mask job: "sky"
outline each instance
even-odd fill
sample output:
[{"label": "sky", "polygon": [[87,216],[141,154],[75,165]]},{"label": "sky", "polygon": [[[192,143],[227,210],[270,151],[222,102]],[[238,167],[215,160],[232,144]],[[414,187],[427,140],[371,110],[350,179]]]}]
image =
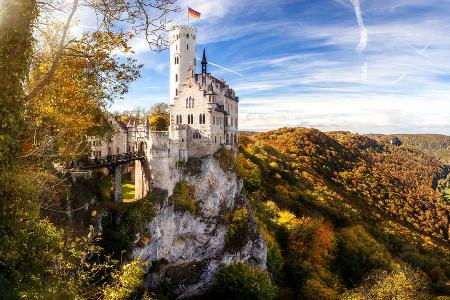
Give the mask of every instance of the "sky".
[{"label": "sky", "polygon": [[[179,2],[183,12],[173,16],[175,24],[185,24],[187,20],[186,9],[188,5],[202,14],[200,21],[191,22],[197,29],[197,58],[205,46],[208,61],[234,71],[230,72],[212,65],[207,67],[216,77],[225,79],[240,97],[239,118],[241,130],[266,130],[290,126],[313,127],[322,130],[345,130],[360,133],[438,133],[450,135],[450,0],[252,0],[192,0]],[[135,51],[135,57],[144,65],[141,78],[132,84],[124,100],[117,100],[109,110],[123,110],[138,107],[149,107],[156,102],[169,102],[169,50],[158,53],[150,51],[142,39],[134,39],[131,44]],[[96,18],[80,16],[80,26],[91,27]]]}]

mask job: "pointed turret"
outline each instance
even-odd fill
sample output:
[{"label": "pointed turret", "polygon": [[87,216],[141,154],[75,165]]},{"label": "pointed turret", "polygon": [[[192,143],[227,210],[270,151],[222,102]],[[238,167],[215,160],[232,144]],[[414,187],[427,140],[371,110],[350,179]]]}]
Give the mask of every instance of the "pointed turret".
[{"label": "pointed turret", "polygon": [[206,85],[206,81],[207,65],[207,61],[206,57],[205,48],[203,50],[203,54],[201,63],[202,67],[202,85],[204,86]]},{"label": "pointed turret", "polygon": [[206,58],[205,47],[203,50],[202,62],[201,60],[202,67],[205,66],[205,73],[206,71],[207,60]]}]

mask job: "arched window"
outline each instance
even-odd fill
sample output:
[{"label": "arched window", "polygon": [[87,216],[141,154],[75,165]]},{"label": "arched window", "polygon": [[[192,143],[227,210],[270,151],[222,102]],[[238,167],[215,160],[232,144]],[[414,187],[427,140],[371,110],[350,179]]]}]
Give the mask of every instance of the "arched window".
[{"label": "arched window", "polygon": [[201,137],[201,135],[197,132],[195,132],[193,136],[194,139],[200,139]]},{"label": "arched window", "polygon": [[186,108],[188,108],[188,98],[186,98]]},{"label": "arched window", "polygon": [[206,119],[205,114],[202,114],[203,124],[206,124]]},{"label": "arched window", "polygon": [[175,94],[177,97],[178,95],[178,89],[176,87]]},{"label": "arched window", "polygon": [[202,116],[203,115],[199,114],[199,124],[203,124],[202,121]]},{"label": "arched window", "polygon": [[192,98],[192,108],[194,108],[194,98]]},{"label": "arched window", "polygon": [[178,74],[176,74],[175,77],[175,81],[178,82]]},{"label": "arched window", "polygon": [[217,138],[218,137],[214,136],[214,143],[217,143]]}]

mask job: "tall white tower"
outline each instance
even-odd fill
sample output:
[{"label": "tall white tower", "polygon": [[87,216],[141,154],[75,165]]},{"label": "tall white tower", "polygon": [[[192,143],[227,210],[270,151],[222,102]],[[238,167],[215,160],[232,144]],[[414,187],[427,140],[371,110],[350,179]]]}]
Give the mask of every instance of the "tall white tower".
[{"label": "tall white tower", "polygon": [[191,64],[194,68],[196,65],[196,44],[197,32],[195,28],[191,26],[179,25],[171,29],[169,38],[170,40],[170,104],[174,104],[174,98],[178,97],[178,92],[181,90],[182,86],[186,79],[188,70]]}]

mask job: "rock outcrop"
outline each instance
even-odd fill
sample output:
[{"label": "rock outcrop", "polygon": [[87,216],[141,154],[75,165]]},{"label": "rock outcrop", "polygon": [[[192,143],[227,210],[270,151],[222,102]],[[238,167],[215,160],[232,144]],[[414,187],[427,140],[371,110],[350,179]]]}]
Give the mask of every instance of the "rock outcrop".
[{"label": "rock outcrop", "polygon": [[[245,198],[245,194],[242,180],[232,171],[224,171],[217,160],[213,156],[189,161],[185,166],[171,169],[171,177],[164,180],[174,181],[164,186],[175,186],[177,182],[183,181],[193,188],[196,208],[195,213],[177,208],[172,196],[173,190],[166,191],[161,198],[156,205],[156,215],[147,226],[147,233],[150,241],[144,247],[136,247],[133,252],[133,256],[149,262],[148,273],[144,284],[148,287],[166,286],[175,297],[183,298],[202,293],[214,283],[214,277],[221,265],[225,265],[235,262],[247,262],[265,269],[267,252],[266,245],[255,223],[253,213]],[[238,248],[228,246],[227,238],[230,217],[236,209],[246,209],[248,216],[245,233],[238,237],[239,243]],[[152,187],[154,191],[160,187]]]}]

